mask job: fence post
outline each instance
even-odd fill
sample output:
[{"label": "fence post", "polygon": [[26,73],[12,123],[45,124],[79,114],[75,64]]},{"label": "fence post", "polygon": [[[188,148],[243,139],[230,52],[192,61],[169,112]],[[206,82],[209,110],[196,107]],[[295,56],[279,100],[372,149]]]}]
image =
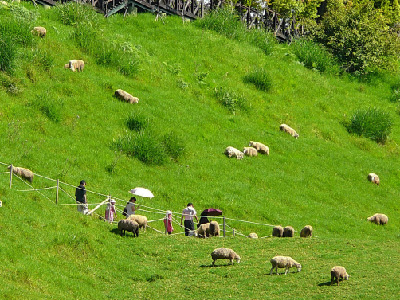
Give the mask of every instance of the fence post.
[{"label": "fence post", "polygon": [[224,238],[226,234],[225,225],[225,216],[223,216],[223,236]]},{"label": "fence post", "polygon": [[59,194],[59,179],[57,179],[57,183],[56,196],[56,204],[58,204]]},{"label": "fence post", "polygon": [[9,187],[11,190],[12,184],[12,178],[13,170],[13,166],[11,163],[10,168],[10,182]]},{"label": "fence post", "polygon": [[235,236],[235,229],[232,229],[233,236]]}]

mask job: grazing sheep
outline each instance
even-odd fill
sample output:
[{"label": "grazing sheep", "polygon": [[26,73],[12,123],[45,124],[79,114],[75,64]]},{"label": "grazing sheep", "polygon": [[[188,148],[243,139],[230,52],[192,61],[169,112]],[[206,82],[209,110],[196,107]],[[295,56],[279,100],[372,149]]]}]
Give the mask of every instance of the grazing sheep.
[{"label": "grazing sheep", "polygon": [[286,269],[285,274],[286,275],[291,267],[296,267],[298,272],[302,271],[301,270],[301,264],[296,262],[295,260],[290,257],[284,256],[274,256],[270,261],[272,265],[272,267],[270,271],[270,274],[271,276],[274,268],[276,269],[276,273],[278,276],[278,267],[280,268],[284,268]]},{"label": "grazing sheep", "polygon": [[380,184],[379,176],[377,174],[373,173],[369,173],[367,178],[368,178],[369,181],[378,185]]},{"label": "grazing sheep", "polygon": [[238,159],[242,159],[244,155],[244,153],[237,149],[231,146],[228,146],[225,150],[225,156],[226,154],[229,158],[234,157],[236,157]]},{"label": "grazing sheep", "polygon": [[85,64],[83,60],[69,60],[69,69],[71,69],[74,73],[75,71],[82,72],[84,68],[84,66]]},{"label": "grazing sheep", "polygon": [[65,64],[64,67],[65,69],[69,69],[69,64]]},{"label": "grazing sheep", "polygon": [[139,225],[139,228],[145,229],[143,230],[146,231],[147,223],[147,218],[146,216],[138,215],[131,215],[126,219],[128,220],[132,220],[136,221]]},{"label": "grazing sheep", "polygon": [[283,237],[293,237],[294,235],[294,231],[293,227],[289,226],[285,226],[287,227],[284,227],[283,232]]},{"label": "grazing sheep", "polygon": [[299,136],[295,130],[289,126],[285,124],[281,124],[280,126],[280,130],[283,131],[284,131],[288,133],[297,139]]},{"label": "grazing sheep", "polygon": [[244,150],[243,151],[244,155],[251,156],[257,156],[258,154],[257,149],[256,149],[252,147],[244,147]]},{"label": "grazing sheep", "polygon": [[388,218],[385,214],[377,213],[376,214],[372,216],[367,218],[367,220],[379,225],[383,225],[388,223]]},{"label": "grazing sheep", "polygon": [[133,233],[133,237],[139,237],[139,225],[136,221],[132,220],[125,219],[118,221],[118,228],[120,231],[121,236],[124,235],[125,235],[125,231],[131,232]]},{"label": "grazing sheep", "polygon": [[197,230],[197,235],[199,238],[203,238],[211,236],[210,235],[210,223],[204,223],[206,224],[201,224]]},{"label": "grazing sheep", "polygon": [[209,227],[210,236],[220,236],[220,229],[219,225],[217,221],[211,221]]},{"label": "grazing sheep", "polygon": [[300,237],[311,237],[312,235],[312,231],[313,229],[311,225],[307,225],[301,230],[300,235]]},{"label": "grazing sheep", "polygon": [[283,235],[284,230],[283,227],[279,226],[275,226],[273,229],[272,234],[272,236],[278,237],[282,237]]},{"label": "grazing sheep", "polygon": [[121,100],[132,104],[134,103],[138,103],[139,101],[140,100],[136,97],[133,97],[132,95],[121,89],[117,89],[115,92],[116,99],[117,98]]},{"label": "grazing sheep", "polygon": [[[12,170],[14,174],[19,176],[24,179],[30,182],[31,184],[33,181],[34,174],[31,170],[19,167],[15,167],[13,166]],[[11,167],[12,166],[8,166],[9,171]]]},{"label": "grazing sheep", "polygon": [[254,148],[259,152],[263,154],[265,154],[269,155],[269,147],[259,142],[255,142],[251,141],[249,142],[249,146]]},{"label": "grazing sheep", "polygon": [[236,259],[238,264],[239,262],[240,264],[240,259],[241,259],[239,255],[235,253],[232,249],[228,248],[217,248],[219,249],[215,249],[211,254],[211,256],[213,260],[212,266],[214,266],[217,259],[229,259],[231,264],[233,265],[233,260]]},{"label": "grazing sheep", "polygon": [[1,4],[5,6],[8,6],[8,2],[4,1],[0,1],[0,5]]},{"label": "grazing sheep", "polygon": [[248,237],[250,238],[257,239],[258,237],[257,233],[251,232],[253,233],[250,233]]},{"label": "grazing sheep", "polygon": [[338,266],[336,266],[331,269],[331,286],[335,280],[336,282],[337,280],[337,285],[339,285],[339,281],[340,279],[347,280],[351,276],[349,275],[348,275],[346,270],[344,267]]},{"label": "grazing sheep", "polygon": [[41,38],[45,37],[46,33],[46,29],[43,27],[37,26],[39,27],[34,27],[32,31],[30,31],[36,35],[40,36]]}]

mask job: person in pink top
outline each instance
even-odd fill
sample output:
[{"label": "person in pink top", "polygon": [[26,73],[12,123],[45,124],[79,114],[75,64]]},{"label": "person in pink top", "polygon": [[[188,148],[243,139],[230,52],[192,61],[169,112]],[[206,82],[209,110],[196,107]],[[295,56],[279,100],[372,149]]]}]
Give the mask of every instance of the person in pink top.
[{"label": "person in pink top", "polygon": [[105,211],[105,219],[110,223],[112,223],[116,214],[116,210],[115,205],[116,202],[113,198],[107,205],[107,207]]},{"label": "person in pink top", "polygon": [[164,219],[164,223],[166,231],[169,234],[171,234],[174,229],[172,225],[172,213],[171,211],[167,211],[166,213],[166,217]]}]

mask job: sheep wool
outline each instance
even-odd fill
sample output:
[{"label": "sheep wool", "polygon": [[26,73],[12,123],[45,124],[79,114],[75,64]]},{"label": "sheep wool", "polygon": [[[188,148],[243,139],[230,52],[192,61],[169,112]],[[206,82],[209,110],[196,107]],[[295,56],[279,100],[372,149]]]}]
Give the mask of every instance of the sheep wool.
[{"label": "sheep wool", "polygon": [[136,222],[132,220],[123,219],[118,222],[118,228],[120,232],[121,236],[125,235],[125,231],[131,232],[133,233],[133,237],[139,237],[139,224]]},{"label": "sheep wool", "polygon": [[248,237],[250,238],[257,239],[258,237],[257,233],[251,232],[253,233],[250,233]]},{"label": "sheep wool", "polygon": [[312,235],[312,231],[313,229],[311,225],[307,225],[301,230],[300,235],[300,237],[311,237]]},{"label": "sheep wool", "polygon": [[274,228],[273,226],[272,235],[272,236],[279,237],[283,237],[283,233],[284,231],[283,227],[279,226],[275,226]]},{"label": "sheep wool", "polygon": [[244,147],[244,150],[243,151],[244,155],[252,157],[250,156],[257,156],[258,154],[257,149],[256,149],[252,147]]},{"label": "sheep wool", "polygon": [[348,275],[346,270],[344,267],[340,266],[336,266],[331,269],[331,286],[335,280],[337,283],[337,285],[339,285],[339,281],[340,279],[347,280],[349,279],[350,275]]},{"label": "sheep wool", "polygon": [[45,37],[47,31],[46,30],[44,27],[37,26],[36,28],[35,26],[31,32],[36,35],[42,38]]},{"label": "sheep wool", "polygon": [[137,103],[139,102],[139,98],[133,96],[125,91],[121,89],[117,89],[115,92],[115,97],[125,102],[133,104],[133,103]]},{"label": "sheep wool", "polygon": [[83,60],[69,60],[69,67],[74,73],[75,71],[82,72],[84,68],[84,66],[85,64]]},{"label": "sheep wool", "polygon": [[203,238],[211,236],[210,235],[210,223],[204,223],[206,224],[201,224],[197,230],[197,235],[199,238]]},{"label": "sheep wool", "polygon": [[270,275],[272,275],[274,267],[276,269],[276,273],[278,276],[278,267],[281,268],[285,268],[285,275],[286,275],[291,267],[295,267],[297,268],[297,272],[300,272],[301,270],[301,264],[297,262],[293,259],[291,257],[285,256],[274,256],[270,261],[272,265],[272,267],[270,271]]},{"label": "sheep wool", "polygon": [[[15,175],[17,175],[22,178],[30,182],[31,184],[33,181],[34,173],[30,170],[25,168],[17,167],[15,167],[13,166],[12,170]],[[8,166],[9,171],[11,167],[12,166]]]},{"label": "sheep wool", "polygon": [[367,178],[368,178],[369,181],[378,185],[380,184],[380,180],[378,175],[374,173],[369,173]]},{"label": "sheep wool", "polygon": [[233,265],[233,261],[236,260],[238,264],[239,262],[240,264],[240,259],[241,259],[239,255],[235,253],[232,249],[228,248],[216,248],[211,254],[211,256],[213,260],[212,266],[214,266],[217,259],[229,259],[231,264]]},{"label": "sheep wool", "polygon": [[210,236],[220,236],[220,229],[219,225],[217,221],[211,221],[209,226],[209,230]]},{"label": "sheep wool", "polygon": [[145,232],[147,225],[147,218],[146,216],[138,215],[130,215],[127,219],[127,220],[131,220],[135,221],[139,224],[139,228],[143,228]]},{"label": "sheep wool", "polygon": [[293,237],[294,235],[294,231],[293,227],[289,226],[285,226],[287,227],[284,227],[283,232],[283,237]]},{"label": "sheep wool", "polygon": [[262,154],[270,155],[269,154],[269,147],[263,144],[263,143],[251,141],[249,142],[249,146],[254,148],[259,152]]},{"label": "sheep wool", "polygon": [[238,159],[243,159],[244,155],[244,153],[237,149],[231,146],[228,146],[225,150],[225,156],[226,154],[229,158],[234,157],[236,157]]},{"label": "sheep wool", "polygon": [[281,124],[280,126],[280,130],[288,133],[292,136],[296,138],[296,140],[299,136],[299,134],[292,128],[286,124]]},{"label": "sheep wool", "polygon": [[380,225],[384,225],[388,223],[388,218],[385,214],[377,213],[372,216],[368,217],[367,220],[372,222],[373,223]]}]

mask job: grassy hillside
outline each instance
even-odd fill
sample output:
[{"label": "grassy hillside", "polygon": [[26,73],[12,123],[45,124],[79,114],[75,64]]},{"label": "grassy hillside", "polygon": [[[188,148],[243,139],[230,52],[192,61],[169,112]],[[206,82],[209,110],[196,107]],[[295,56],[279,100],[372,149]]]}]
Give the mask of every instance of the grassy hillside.
[{"label": "grassy hillside", "polygon": [[[15,177],[10,190],[6,165],[1,165],[0,198],[4,205],[0,209],[0,297],[6,299],[181,299],[185,298],[246,299],[329,299],[335,297],[354,299],[384,298],[397,300],[400,289],[400,256],[398,191],[399,187],[400,120],[397,103],[390,102],[392,78],[375,80],[365,83],[342,77],[332,77],[304,68],[286,45],[275,45],[269,56],[261,49],[245,42],[240,43],[173,17],[166,18],[165,22],[156,22],[150,13],[124,17],[117,15],[107,19],[99,15],[89,15],[85,29],[63,23],[57,8],[47,10],[24,2],[22,5],[37,14],[37,20],[29,25],[47,27],[46,38],[33,37],[27,46],[19,44],[13,74],[1,72],[0,103],[0,135],[2,143],[0,162],[29,168],[35,173],[73,185],[85,178],[87,183],[89,204],[100,203],[109,194],[117,198],[121,209],[129,198],[128,190],[138,186],[149,188],[156,196],[152,199],[138,199],[139,204],[161,210],[173,210],[175,219],[188,202],[193,202],[198,212],[210,207],[220,208],[230,220],[226,223],[245,235],[253,231],[260,236],[270,236],[272,227],[239,222],[244,220],[265,224],[293,226],[297,232],[294,239],[268,238],[253,240],[240,236],[202,240],[176,235],[168,237],[149,229],[138,238],[120,237],[115,225],[106,224],[96,216],[90,217],[78,214],[71,198],[66,193],[60,192],[59,205],[55,205],[55,189],[22,193],[29,187]],[[388,113],[393,123],[392,131],[385,146],[348,133],[344,125],[356,110],[374,106]],[[153,155],[152,145],[162,145],[166,135],[186,150],[176,160],[165,157],[164,164],[148,164],[119,150],[142,145]],[[242,160],[228,159],[223,152],[228,145],[241,149],[251,140],[262,142],[270,147],[270,156],[246,157]],[[290,255],[303,265],[302,272],[285,276],[269,276],[270,260],[274,255]],[[231,267],[221,260],[211,269],[210,253],[216,247],[231,247],[242,256],[242,263]],[[270,75],[271,90],[265,92],[244,81],[244,76],[261,67]],[[238,108],[234,114],[215,97],[215,91],[221,89],[243,98],[244,108]],[[352,277],[338,287],[328,285],[330,267],[344,265]],[[140,98],[139,104],[131,105],[117,100],[113,95],[119,87]],[[390,224],[383,226],[372,225],[365,219],[377,212],[388,214]],[[85,59],[85,70],[79,74],[63,68],[70,59]],[[297,140],[278,130],[281,123],[289,124],[301,135]],[[313,239],[300,239],[297,234],[306,223],[314,227]],[[36,175],[33,188],[53,187],[55,182]],[[366,181],[368,172],[378,173],[382,182],[379,187]],[[143,213],[152,221],[164,216],[148,208]],[[133,119],[146,128],[139,133],[126,124]],[[1,17],[14,15],[13,10],[0,8]],[[74,195],[74,186],[60,184],[69,195]],[[164,230],[161,220],[150,223],[153,228]],[[174,232],[183,232],[176,223]]]}]

